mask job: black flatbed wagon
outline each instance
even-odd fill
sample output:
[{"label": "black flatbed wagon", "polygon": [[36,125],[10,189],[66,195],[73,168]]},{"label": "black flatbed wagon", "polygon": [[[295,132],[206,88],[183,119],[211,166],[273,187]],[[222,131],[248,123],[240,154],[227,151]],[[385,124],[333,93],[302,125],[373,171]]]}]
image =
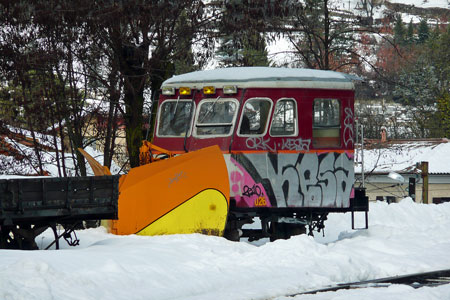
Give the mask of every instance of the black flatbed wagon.
[{"label": "black flatbed wagon", "polygon": [[[79,228],[81,224],[91,221],[111,219],[118,219],[119,174],[115,176],[105,176],[34,178],[6,179],[0,180],[0,249],[37,249],[35,238],[49,228],[53,229],[55,240],[47,248],[54,244],[59,248],[59,240],[62,236],[72,245],[77,245],[78,239],[71,239],[75,229]],[[57,228],[62,229],[63,233],[59,235]]]}]

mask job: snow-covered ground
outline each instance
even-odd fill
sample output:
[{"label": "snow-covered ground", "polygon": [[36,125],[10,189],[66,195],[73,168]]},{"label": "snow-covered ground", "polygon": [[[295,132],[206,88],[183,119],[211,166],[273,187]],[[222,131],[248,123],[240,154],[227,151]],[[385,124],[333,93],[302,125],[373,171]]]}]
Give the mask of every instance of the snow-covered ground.
[{"label": "snow-covered ground", "polygon": [[[40,250],[34,251],[0,250],[0,299],[209,299],[296,299],[409,299],[450,299],[450,284],[438,287],[414,289],[403,285],[394,285],[384,288],[368,288],[299,296],[292,298],[283,296],[336,284],[396,275],[450,268],[450,203],[435,205],[415,204],[408,198],[398,203],[389,205],[383,202],[371,203],[368,230],[350,230],[350,214],[331,214],[326,224],[326,236],[317,233],[315,238],[304,235],[285,240],[255,244],[230,242],[222,238],[197,234],[147,237],[134,235],[126,236],[117,236],[109,234],[102,228],[77,231],[81,244],[77,247],[63,246],[62,250]],[[38,245],[43,249],[50,242],[51,232],[46,232],[37,238]],[[356,225],[363,226],[362,213]]]},{"label": "snow-covered ground", "polygon": [[[425,161],[429,162],[429,173],[439,174],[444,174],[448,173],[450,162],[450,142],[445,139],[440,141],[436,140],[410,141],[393,141],[390,143],[364,150],[364,165],[365,172],[388,172],[392,171],[401,173],[406,172],[412,172],[417,168],[415,164]],[[358,161],[361,161],[361,149],[356,149]],[[361,173],[361,164],[354,167],[356,173]]]}]

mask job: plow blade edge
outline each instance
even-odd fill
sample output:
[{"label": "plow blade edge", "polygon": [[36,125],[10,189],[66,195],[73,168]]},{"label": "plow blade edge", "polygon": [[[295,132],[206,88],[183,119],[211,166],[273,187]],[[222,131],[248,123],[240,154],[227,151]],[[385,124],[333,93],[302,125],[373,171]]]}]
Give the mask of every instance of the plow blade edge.
[{"label": "plow blade edge", "polygon": [[129,234],[152,235],[188,233],[202,233],[216,235],[223,235],[226,222],[229,204],[229,187],[228,174],[224,158],[218,146],[213,146],[131,169],[129,173],[121,177],[118,214],[118,219],[110,222],[110,231],[115,234],[125,235]]}]

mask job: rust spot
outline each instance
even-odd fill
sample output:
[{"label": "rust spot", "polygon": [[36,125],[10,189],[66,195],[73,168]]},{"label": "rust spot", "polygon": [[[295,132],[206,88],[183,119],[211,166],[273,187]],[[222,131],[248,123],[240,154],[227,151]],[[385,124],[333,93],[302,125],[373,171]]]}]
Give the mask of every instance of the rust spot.
[{"label": "rust spot", "polygon": [[222,232],[218,229],[206,228],[202,228],[204,229],[200,229],[198,232],[205,235],[220,236],[222,235]]}]

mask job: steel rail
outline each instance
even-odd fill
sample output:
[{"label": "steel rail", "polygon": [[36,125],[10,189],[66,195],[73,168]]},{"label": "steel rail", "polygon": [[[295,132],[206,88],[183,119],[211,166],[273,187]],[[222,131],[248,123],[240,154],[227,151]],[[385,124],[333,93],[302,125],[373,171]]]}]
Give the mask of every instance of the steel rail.
[{"label": "steel rail", "polygon": [[332,291],[335,291],[343,289],[350,289],[374,287],[387,287],[393,284],[399,284],[408,285],[414,288],[418,288],[426,286],[430,287],[439,285],[450,284],[450,269],[444,269],[435,271],[416,273],[375,279],[356,282],[338,284],[334,286],[288,295],[290,297],[307,294],[313,294]]}]

